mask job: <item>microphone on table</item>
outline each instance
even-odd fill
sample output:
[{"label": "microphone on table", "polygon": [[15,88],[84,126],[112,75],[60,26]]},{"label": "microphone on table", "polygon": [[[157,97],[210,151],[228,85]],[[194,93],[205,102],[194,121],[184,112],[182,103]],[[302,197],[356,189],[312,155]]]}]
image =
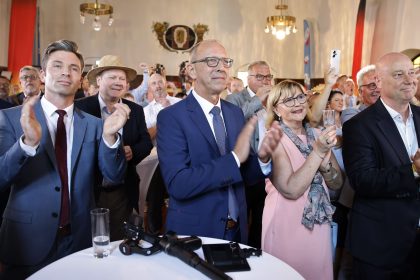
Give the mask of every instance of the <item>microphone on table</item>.
[{"label": "microphone on table", "polygon": [[[181,260],[185,263],[196,269],[211,279],[216,280],[232,280],[232,278],[216,267],[208,263],[202,259],[193,251],[201,248],[202,243],[200,238],[193,236],[183,238],[179,238],[175,233],[170,231],[161,237],[149,234],[145,232],[142,226],[143,220],[140,216],[133,215],[130,218],[130,222],[124,222],[124,227],[126,238],[119,246],[121,253],[125,255],[130,255],[133,253],[137,253],[148,256],[162,251]],[[146,241],[152,245],[151,247],[141,247],[139,243],[143,240]]]},{"label": "microphone on table", "polygon": [[187,241],[188,242],[190,238],[196,239],[197,237],[200,241],[200,248],[201,246],[201,240],[196,236],[187,237],[185,241],[182,239],[178,239],[174,232],[169,232],[161,238],[159,243],[165,253],[172,256],[176,257],[181,260],[185,263],[192,267],[196,269],[211,279],[216,280],[232,280],[232,278],[216,267],[208,263],[200,258],[196,253],[191,250],[186,250],[184,246],[183,242]]}]

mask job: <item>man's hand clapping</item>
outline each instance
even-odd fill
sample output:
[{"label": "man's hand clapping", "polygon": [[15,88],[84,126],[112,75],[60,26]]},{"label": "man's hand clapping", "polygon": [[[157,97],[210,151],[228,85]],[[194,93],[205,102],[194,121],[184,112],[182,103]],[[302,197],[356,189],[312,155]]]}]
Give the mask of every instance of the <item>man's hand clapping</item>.
[{"label": "man's hand clapping", "polygon": [[104,123],[103,134],[104,139],[111,145],[112,145],[116,142],[117,138],[116,134],[125,124],[129,118],[130,113],[130,109],[129,108],[126,104],[118,103],[114,105],[115,109],[113,113],[106,119]]},{"label": "man's hand clapping", "polygon": [[22,108],[20,121],[21,125],[24,135],[23,142],[27,145],[33,147],[37,146],[40,142],[42,134],[42,129],[40,124],[35,115],[34,108],[35,104],[40,101],[38,96],[31,96],[33,97],[28,97],[24,103]]}]

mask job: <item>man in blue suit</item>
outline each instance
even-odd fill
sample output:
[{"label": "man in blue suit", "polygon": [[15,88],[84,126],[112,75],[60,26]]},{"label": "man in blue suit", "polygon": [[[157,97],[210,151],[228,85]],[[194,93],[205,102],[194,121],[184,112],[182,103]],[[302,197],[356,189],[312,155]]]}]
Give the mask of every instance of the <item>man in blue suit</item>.
[{"label": "man in blue suit", "polygon": [[[197,235],[247,242],[247,225],[246,202],[243,181],[255,181],[263,177],[258,159],[250,149],[250,140],[257,120],[254,116],[244,127],[245,119],[241,109],[230,103],[220,99],[220,93],[225,89],[228,77],[228,71],[234,61],[227,57],[226,49],[216,40],[203,41],[193,48],[187,69],[189,74],[194,80],[194,89],[187,98],[161,111],[157,119],[157,146],[159,161],[164,181],[170,197],[167,217],[166,230],[172,230],[179,234]],[[275,124],[266,137],[259,152],[261,164],[268,161],[272,151],[280,139],[280,128]]]},{"label": "man in blue suit", "polygon": [[36,96],[28,98],[23,106],[0,111],[0,168],[2,172],[0,179],[0,191],[10,187],[11,191],[0,230],[0,260],[4,264],[2,277],[9,279],[19,279],[24,278],[51,262],[74,252],[91,246],[90,211],[93,207],[93,191],[95,174],[100,171],[110,182],[120,182],[124,177],[126,165],[123,149],[118,132],[127,120],[130,110],[125,104],[119,104],[115,111],[102,125],[102,121],[74,107],[74,95],[80,83],[82,70],[84,65],[82,55],[77,52],[77,46],[73,41],[61,40],[51,43],[46,49],[43,54],[41,77],[45,84],[45,95],[40,99]]}]

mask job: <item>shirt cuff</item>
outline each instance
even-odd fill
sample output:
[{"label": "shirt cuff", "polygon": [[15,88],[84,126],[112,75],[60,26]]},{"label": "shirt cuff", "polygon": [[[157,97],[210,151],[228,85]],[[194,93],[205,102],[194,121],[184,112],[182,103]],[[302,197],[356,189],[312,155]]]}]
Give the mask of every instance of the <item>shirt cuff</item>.
[{"label": "shirt cuff", "polygon": [[19,142],[20,146],[27,156],[34,157],[36,153],[39,146],[39,143],[38,145],[34,147],[27,145],[23,142],[23,138],[24,136],[22,135],[19,140]]},{"label": "shirt cuff", "polygon": [[268,175],[270,174],[272,168],[271,167],[271,159],[268,159],[270,160],[266,163],[263,163],[259,158],[258,161],[259,162],[262,173],[267,176]]},{"label": "shirt cuff", "polygon": [[108,148],[115,149],[119,146],[121,137],[120,133],[117,133],[117,140],[112,146],[107,142],[103,136],[102,137],[102,138],[104,142]]},{"label": "shirt cuff", "polygon": [[239,160],[237,156],[234,152],[233,150],[232,152],[231,152],[237,164],[237,165],[239,169],[241,165]]}]

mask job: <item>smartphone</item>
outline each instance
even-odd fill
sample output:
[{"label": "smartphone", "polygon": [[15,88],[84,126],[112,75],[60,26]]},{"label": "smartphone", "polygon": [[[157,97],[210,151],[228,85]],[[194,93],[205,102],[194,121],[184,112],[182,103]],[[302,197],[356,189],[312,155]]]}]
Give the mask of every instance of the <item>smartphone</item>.
[{"label": "smartphone", "polygon": [[336,68],[335,69],[337,74],[341,73],[340,72],[340,61],[341,51],[337,49],[333,49],[332,51],[331,49],[330,62],[330,67]]}]

